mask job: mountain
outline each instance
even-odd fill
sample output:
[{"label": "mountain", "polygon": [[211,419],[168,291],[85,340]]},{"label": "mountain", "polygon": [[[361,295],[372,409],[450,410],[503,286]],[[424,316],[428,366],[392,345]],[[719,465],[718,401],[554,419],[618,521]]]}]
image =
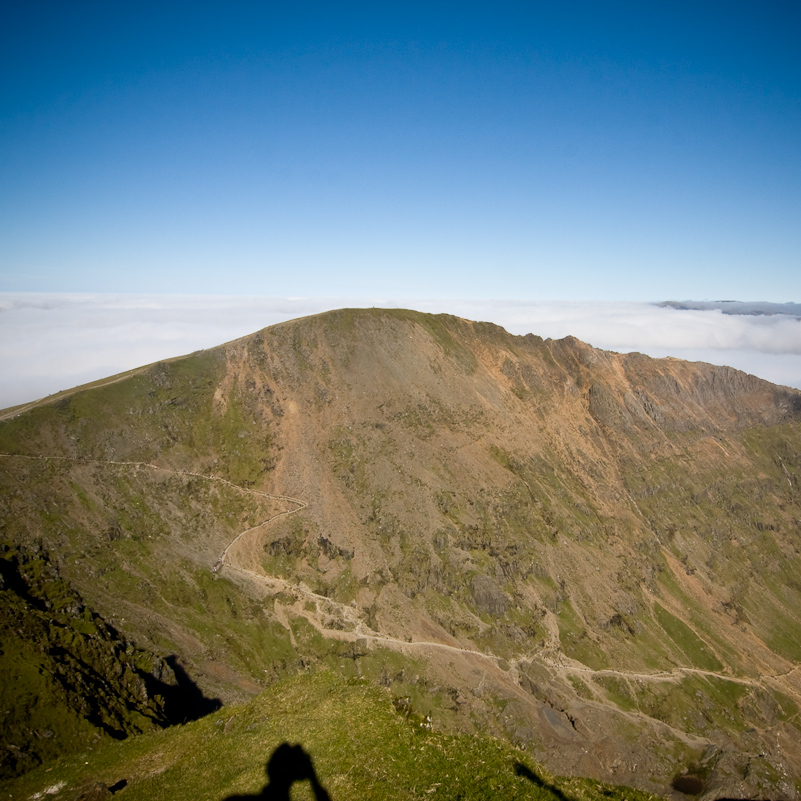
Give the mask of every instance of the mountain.
[{"label": "mountain", "polygon": [[[551,771],[629,785],[656,793],[705,792],[711,797],[798,798],[801,633],[800,528],[801,394],[728,368],[600,351],[571,337],[559,341],[513,336],[495,325],[399,310],[341,310],[277,325],[226,345],[124,374],[11,414],[0,424],[2,540],[19,565],[36,559],[62,583],[101,624],[85,637],[119,639],[142,655],[128,666],[142,682],[167,663],[195,706],[242,701],[288,675],[326,669],[389,687],[437,730],[492,734],[518,745]],[[48,759],[31,727],[24,748],[27,764]],[[31,665],[8,623],[3,646],[20,664]]]}]

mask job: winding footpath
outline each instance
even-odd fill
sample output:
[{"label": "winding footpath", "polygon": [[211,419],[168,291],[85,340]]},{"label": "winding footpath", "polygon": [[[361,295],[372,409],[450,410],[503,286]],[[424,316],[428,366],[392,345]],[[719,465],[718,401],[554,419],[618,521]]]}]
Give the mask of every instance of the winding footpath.
[{"label": "winding footpath", "polygon": [[0,453],[0,457],[38,461],[67,462],[152,470],[183,477],[197,478],[225,485],[239,492],[263,498],[293,504],[293,508],[283,510],[240,532],[227,545],[211,570],[217,575],[224,569],[233,571],[265,587],[272,592],[284,591],[314,603],[318,613],[325,612],[331,617],[338,616],[351,630],[326,628],[310,614],[303,615],[321,634],[336,639],[365,640],[403,651],[414,649],[437,649],[490,662],[511,674],[516,683],[520,668],[537,661],[567,680],[569,674],[595,677],[614,676],[627,680],[658,682],[678,682],[688,674],[715,678],[754,688],[761,687],[764,680],[779,682],[799,669],[801,665],[797,665],[784,673],[763,675],[756,679],[734,676],[718,672],[688,667],[676,666],[670,671],[656,671],[648,673],[631,672],[612,669],[594,669],[562,655],[557,642],[543,650],[509,659],[491,653],[435,641],[400,639],[372,629],[364,621],[358,609],[314,592],[302,583],[291,582],[278,577],[261,574],[232,563],[229,558],[231,549],[247,535],[282,517],[298,513],[307,507],[307,502],[292,496],[266,493],[240,486],[221,476],[165,467],[148,462],[107,460],[76,457]]}]

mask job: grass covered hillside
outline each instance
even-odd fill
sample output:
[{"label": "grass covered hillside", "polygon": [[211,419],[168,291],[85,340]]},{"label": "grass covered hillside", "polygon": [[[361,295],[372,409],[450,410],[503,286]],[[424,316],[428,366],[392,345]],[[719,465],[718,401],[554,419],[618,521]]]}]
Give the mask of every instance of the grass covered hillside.
[{"label": "grass covered hillside", "polygon": [[[573,338],[514,337],[494,325],[400,310],[343,310],[280,324],[215,349],[151,366],[40,403],[0,421],[0,531],[9,553],[45,554],[65,592],[80,596],[84,618],[103,622],[87,641],[115,637],[140,654],[129,669],[167,663],[191,703],[203,708],[218,699],[225,711],[294,676],[329,676],[333,696],[359,687],[401,698],[432,728],[430,736],[496,737],[551,773],[635,786],[662,795],[695,788],[718,797],[798,798],[801,773],[801,582],[801,394],[727,368],[599,351]],[[46,749],[34,731],[2,733],[21,772],[86,743],[71,738],[67,719]],[[29,677],[43,664],[9,627],[7,656]],[[59,603],[35,606],[18,594],[37,626],[72,627]],[[122,754],[142,743],[180,736],[171,730],[134,736],[107,753]],[[13,720],[25,720],[21,695],[10,693]],[[93,727],[99,748],[113,736],[101,726]],[[213,731],[207,717],[186,730]]]},{"label": "grass covered hillside", "polygon": [[[346,681],[324,671],[278,683],[248,704],[233,706],[191,724],[87,750],[0,787],[13,798],[53,798],[68,801],[117,795],[130,801],[220,801],[234,795],[255,797],[269,782],[264,767],[282,743],[301,746],[311,758],[316,777],[333,801],[356,799],[524,799],[535,801],[587,801],[593,799],[649,801],[653,795],[582,779],[555,778],[534,763],[524,751],[490,738],[434,732],[401,700],[363,680]],[[310,781],[300,778],[292,786],[293,799],[314,799]],[[303,776],[289,760],[289,776]]]}]

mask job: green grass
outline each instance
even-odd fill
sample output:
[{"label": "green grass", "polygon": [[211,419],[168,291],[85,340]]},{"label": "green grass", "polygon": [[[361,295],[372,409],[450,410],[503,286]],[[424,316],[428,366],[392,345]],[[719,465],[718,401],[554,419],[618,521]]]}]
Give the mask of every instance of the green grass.
[{"label": "green grass", "polygon": [[637,702],[635,697],[632,693],[627,681],[619,677],[607,675],[600,675],[595,677],[595,682],[603,687],[607,694],[610,700],[622,709],[627,711],[638,708]]},{"label": "green grass", "polygon": [[758,610],[761,617],[766,620],[764,639],[766,644],[776,653],[794,662],[801,661],[801,633],[799,629],[798,619],[788,610],[784,609],[772,596],[762,593],[757,597],[756,593],[752,592],[747,605],[748,610]]},{"label": "green grass", "polygon": [[[228,707],[200,721],[116,743],[105,743],[78,755],[39,768],[14,781],[0,785],[0,797],[27,798],[60,786],[53,798],[71,801],[96,781],[110,787],[124,779],[126,800],[218,801],[234,793],[257,793],[266,785],[265,764],[281,742],[299,743],[312,758],[317,776],[334,801],[382,799],[535,799],[539,801],[582,801],[592,799],[643,801],[655,798],[646,793],[587,780],[554,778],[537,765],[525,752],[488,737],[443,734],[429,728],[404,699],[393,700],[389,693],[361,680],[346,681],[328,672],[296,677],[277,684],[245,706]],[[292,799],[312,799],[310,785],[306,781],[293,787]]]},{"label": "green grass", "polygon": [[708,646],[688,625],[662,607],[659,603],[654,602],[654,614],[657,621],[671,639],[686,656],[691,666],[712,671],[718,671],[723,669],[722,665]]},{"label": "green grass", "polygon": [[568,656],[594,669],[603,669],[609,667],[609,659],[605,652],[593,641],[569,600],[558,605],[557,616],[561,644],[564,651]]}]

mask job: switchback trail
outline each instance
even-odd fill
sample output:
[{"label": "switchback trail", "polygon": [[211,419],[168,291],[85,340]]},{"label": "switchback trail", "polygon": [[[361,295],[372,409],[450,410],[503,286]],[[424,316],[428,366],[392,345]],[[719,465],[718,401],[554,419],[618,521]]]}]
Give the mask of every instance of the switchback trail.
[{"label": "switchback trail", "polygon": [[615,676],[628,680],[656,682],[677,682],[687,675],[710,677],[751,687],[760,687],[764,679],[778,681],[794,672],[800,666],[795,666],[785,673],[765,674],[755,680],[697,668],[678,666],[669,671],[657,671],[645,673],[612,669],[594,669],[566,657],[557,651],[560,658],[556,660],[542,651],[508,659],[491,653],[435,641],[400,639],[377,631],[366,625],[358,609],[312,591],[304,584],[258,573],[232,563],[227,559],[233,546],[247,535],[282,517],[298,513],[307,507],[307,502],[292,496],[267,493],[240,486],[221,476],[165,467],[148,462],[107,460],[91,458],[0,453],[2,457],[41,461],[56,461],[147,469],[185,477],[192,477],[220,483],[246,494],[293,504],[294,508],[283,510],[240,532],[228,544],[211,570],[216,575],[224,568],[241,574],[273,591],[284,591],[315,603],[317,612],[335,613],[350,627],[349,631],[336,628],[329,629],[305,610],[298,610],[320,633],[333,639],[366,640],[398,650],[437,649],[490,661],[516,678],[520,667],[528,663],[539,662],[566,680],[569,674],[581,674],[593,676]]},{"label": "switchback trail", "polygon": [[42,461],[64,461],[85,464],[109,465],[153,470],[184,477],[192,477],[220,483],[228,486],[240,492],[273,500],[284,501],[295,504],[295,508],[282,511],[239,533],[226,547],[217,562],[212,568],[212,572],[216,573],[223,567],[227,555],[232,546],[241,538],[250,532],[263,526],[279,517],[285,516],[299,511],[307,506],[304,502],[291,496],[270,494],[240,486],[221,476],[163,467],[149,462],[105,460],[79,457],[33,455],[0,453],[0,456]]}]

